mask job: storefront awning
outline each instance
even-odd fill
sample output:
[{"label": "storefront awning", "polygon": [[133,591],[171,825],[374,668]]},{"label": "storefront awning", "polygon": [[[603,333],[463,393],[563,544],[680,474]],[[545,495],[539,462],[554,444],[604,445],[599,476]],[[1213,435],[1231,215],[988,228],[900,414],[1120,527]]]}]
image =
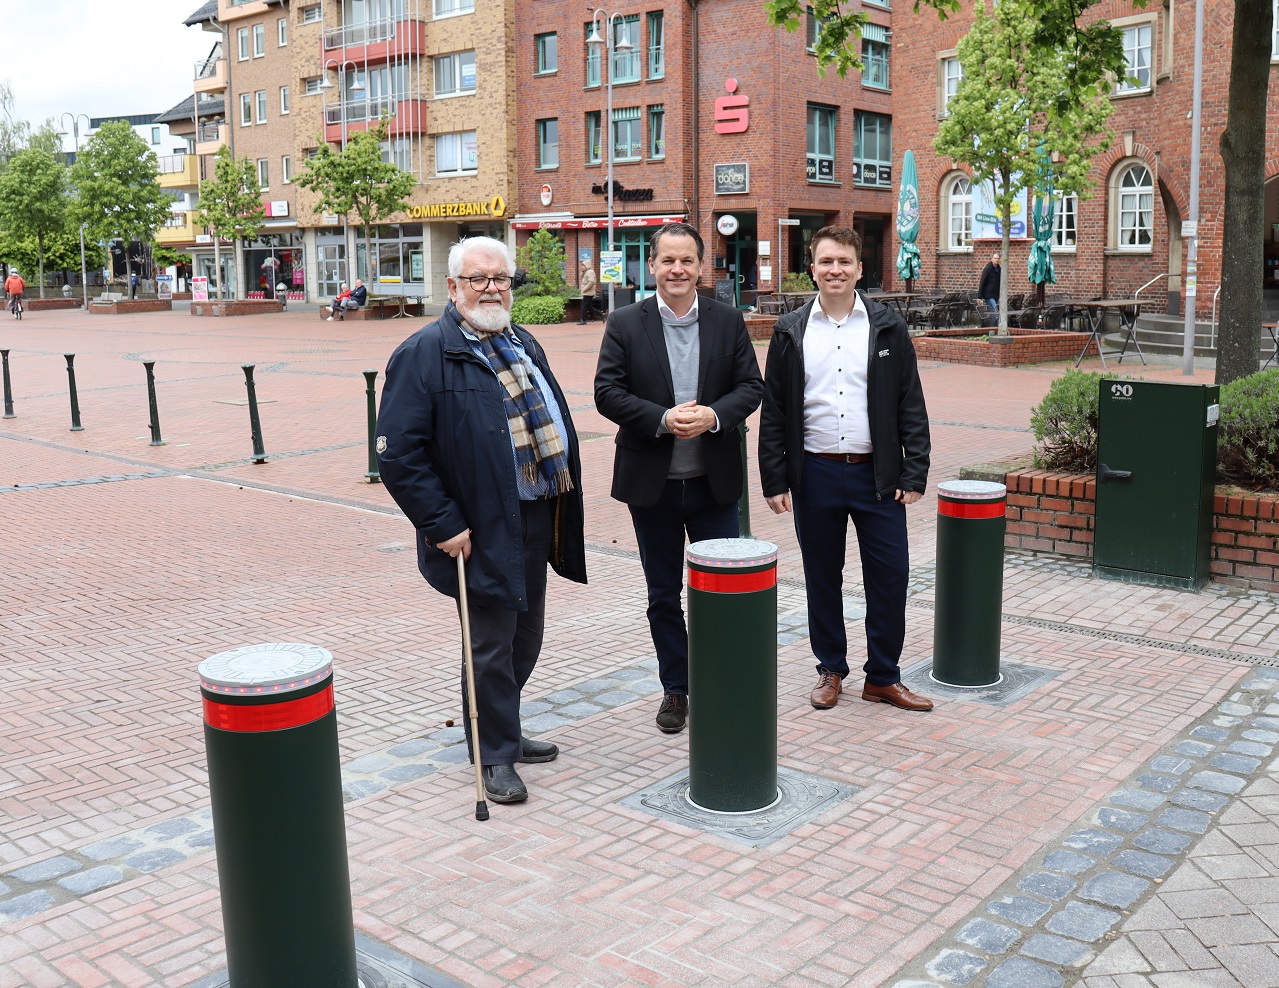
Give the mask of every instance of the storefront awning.
[{"label": "storefront awning", "polygon": [[[587,229],[592,230],[607,229],[608,225],[607,217],[547,217],[517,216],[510,223],[511,228],[519,230],[545,229]],[[655,227],[685,220],[685,213],[674,215],[651,215],[641,216],[629,215],[615,216],[613,223],[615,229],[621,229],[639,227]]]}]

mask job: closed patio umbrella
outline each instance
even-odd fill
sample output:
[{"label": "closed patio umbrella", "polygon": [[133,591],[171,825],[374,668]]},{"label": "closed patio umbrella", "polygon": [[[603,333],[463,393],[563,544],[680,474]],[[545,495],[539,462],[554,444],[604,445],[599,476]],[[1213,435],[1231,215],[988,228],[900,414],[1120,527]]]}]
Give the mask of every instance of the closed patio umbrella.
[{"label": "closed patio umbrella", "polygon": [[915,241],[919,232],[920,218],[917,172],[913,151],[907,150],[904,154],[896,224],[900,245],[896,263],[897,274],[907,283],[907,291],[911,289],[913,280],[919,277],[922,270],[920,253]]},{"label": "closed patio umbrella", "polygon": [[[1041,187],[1034,203],[1032,216],[1034,239],[1028,256],[1028,280],[1037,287],[1037,305],[1044,305],[1045,286],[1056,281],[1051,249],[1055,226],[1055,205],[1051,171],[1048,167],[1041,169],[1041,177],[1047,180],[1046,187]],[[1042,165],[1047,166],[1048,161],[1044,160]]]}]

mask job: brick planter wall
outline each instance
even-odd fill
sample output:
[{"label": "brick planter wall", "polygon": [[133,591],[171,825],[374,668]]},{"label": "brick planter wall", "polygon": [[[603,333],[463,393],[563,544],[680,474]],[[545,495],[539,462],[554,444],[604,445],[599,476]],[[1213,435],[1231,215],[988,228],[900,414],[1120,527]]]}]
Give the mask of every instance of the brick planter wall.
[{"label": "brick planter wall", "polygon": [[134,314],[142,312],[169,312],[172,308],[170,301],[153,299],[137,299],[133,300],[122,300],[114,302],[106,302],[90,301],[89,312],[94,315],[109,314]]},{"label": "brick planter wall", "polygon": [[29,311],[71,309],[80,308],[82,304],[82,297],[78,295],[70,298],[61,297],[40,299],[27,297],[23,303],[25,308]]},{"label": "brick planter wall", "polygon": [[749,336],[753,340],[762,341],[771,340],[773,328],[779,316],[773,315],[754,315],[744,314],[744,319]]},{"label": "brick planter wall", "polygon": [[1048,330],[1026,329],[1013,329],[1011,339],[999,342],[982,341],[963,338],[982,334],[980,330],[973,327],[930,331],[926,335],[913,340],[918,359],[998,367],[1076,359],[1083,348],[1088,334]]},{"label": "brick planter wall", "polygon": [[282,302],[271,300],[210,300],[190,303],[190,315],[195,316],[241,316],[285,311]]},{"label": "brick planter wall", "polygon": [[[1088,474],[1060,474],[1042,470],[1025,470],[1008,473],[1004,479],[1008,489],[1006,547],[1091,558],[1094,526],[1095,478]],[[1215,495],[1210,569],[1213,581],[1279,590],[1279,494],[1238,495],[1221,490]]]}]

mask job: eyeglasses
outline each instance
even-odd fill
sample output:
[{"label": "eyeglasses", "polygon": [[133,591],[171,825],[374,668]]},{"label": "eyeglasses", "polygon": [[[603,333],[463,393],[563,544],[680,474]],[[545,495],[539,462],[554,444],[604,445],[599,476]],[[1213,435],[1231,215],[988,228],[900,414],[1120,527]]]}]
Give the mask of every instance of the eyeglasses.
[{"label": "eyeglasses", "polygon": [[499,292],[507,290],[512,282],[510,276],[504,274],[496,276],[490,276],[476,275],[461,279],[468,282],[475,292],[484,292],[491,283]]}]

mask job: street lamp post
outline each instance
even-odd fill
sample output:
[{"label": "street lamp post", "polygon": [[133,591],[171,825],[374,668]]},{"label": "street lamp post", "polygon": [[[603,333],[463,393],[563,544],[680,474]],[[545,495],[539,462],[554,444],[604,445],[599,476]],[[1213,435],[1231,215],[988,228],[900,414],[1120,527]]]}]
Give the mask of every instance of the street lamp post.
[{"label": "street lamp post", "polygon": [[[350,88],[352,94],[367,90],[360,80],[358,64],[353,60],[345,60],[339,63],[337,59],[328,59],[324,67],[326,72],[331,67],[335,67],[338,76],[341,140],[341,148],[345,152],[347,141],[347,119],[346,106],[347,88],[345,84],[346,65],[352,66],[355,77]],[[351,249],[349,233],[349,216],[343,213],[344,252],[349,256]],[[334,88],[334,84],[326,76],[318,88],[326,90]]]},{"label": "street lamp post", "polygon": [[[82,266],[82,292],[84,313],[88,313],[87,264],[85,250],[84,234],[87,223],[82,223],[80,227],[80,251]],[[90,118],[85,114],[73,114],[68,112],[60,115],[59,122],[63,123],[63,118],[70,117],[75,151],[77,157],[79,150],[79,128],[78,121],[81,116],[85,119],[87,132],[91,123]],[[58,131],[58,137],[67,137],[67,131]]]},{"label": "street lamp post", "polygon": [[[593,13],[591,34],[586,41],[598,54],[602,45],[608,58],[601,58],[601,72],[605,71],[603,63],[607,61],[606,98],[606,118],[601,129],[605,131],[603,135],[608,152],[607,161],[606,197],[607,205],[607,234],[608,250],[614,250],[614,206],[613,169],[615,152],[612,113],[614,60],[617,50],[630,51],[635,47],[625,34],[619,43],[616,36],[615,20],[625,16],[619,13],[608,14],[603,8],[597,8]],[[613,313],[615,301],[615,281],[609,280],[608,312]],[[601,16],[607,21],[607,39],[600,36],[599,23]]]}]

